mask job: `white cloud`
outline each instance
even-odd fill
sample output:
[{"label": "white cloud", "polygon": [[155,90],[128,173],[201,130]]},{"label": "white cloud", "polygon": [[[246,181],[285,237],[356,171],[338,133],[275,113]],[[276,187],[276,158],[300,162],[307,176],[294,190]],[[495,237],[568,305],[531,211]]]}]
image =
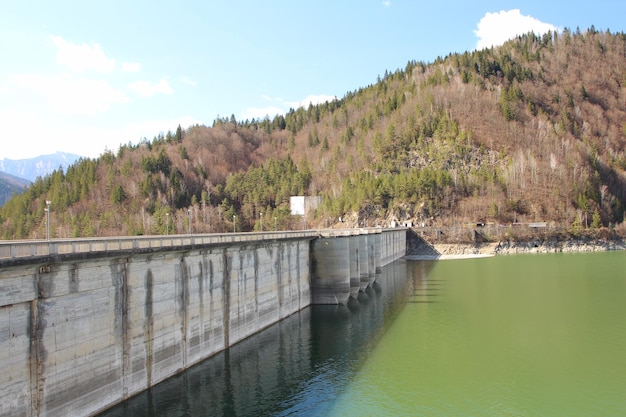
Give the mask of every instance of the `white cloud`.
[{"label": "white cloud", "polygon": [[150,140],[155,136],[162,132],[175,131],[179,124],[183,130],[190,126],[198,124],[202,124],[202,122],[190,116],[181,116],[181,117],[169,119],[161,119],[145,120],[140,122],[129,124],[120,129],[116,137],[121,139],[117,142],[126,144],[129,140],[133,143],[138,143],[141,138],[145,137]]},{"label": "white cloud", "polygon": [[298,101],[285,101],[280,98],[274,98],[264,95],[260,97],[267,101],[278,104],[270,106],[258,108],[258,107],[246,109],[241,116],[242,120],[251,119],[264,119],[267,115],[270,119],[279,114],[285,115],[291,108],[296,109],[300,107],[307,109],[310,103],[314,105],[323,103],[327,101],[332,101],[336,99],[336,96],[324,95],[308,95],[305,99]]},{"label": "white cloud", "polygon": [[[115,60],[106,56],[98,44],[74,44],[58,36],[50,36],[49,38],[57,49],[56,61],[67,68],[62,71],[50,73],[25,73],[11,75],[7,77],[9,87],[7,93],[12,94],[22,102],[27,99],[21,99],[25,92],[31,92],[42,98],[49,108],[49,113],[59,115],[92,115],[106,111],[114,104],[123,104],[131,100],[123,88],[119,88],[110,82],[107,77],[117,69]],[[125,62],[118,68],[126,72],[135,72],[141,70],[141,64]],[[94,76],[93,71],[107,74]]]},{"label": "white cloud", "polygon": [[241,116],[242,120],[263,119],[267,116],[271,119],[275,116],[279,114],[285,114],[286,112],[285,108],[280,108],[273,106],[262,108],[249,108],[244,111]]},{"label": "white cloud", "polygon": [[163,78],[156,83],[145,80],[140,80],[129,84],[128,88],[135,92],[139,95],[143,97],[151,97],[157,94],[165,94],[169,95],[173,93],[173,90],[170,85],[168,79]]},{"label": "white cloud", "polygon": [[50,130],[50,125],[38,115],[31,112],[22,111],[13,109],[0,109],[0,125],[3,126],[5,137],[11,139],[4,142],[0,150],[0,159],[24,159],[46,154],[54,153],[54,144],[45,137]]},{"label": "white cloud", "polygon": [[80,72],[88,70],[92,70],[100,72],[112,72],[115,68],[115,60],[107,57],[98,44],[89,45],[84,43],[79,45],[67,41],[61,37],[57,36],[51,36],[52,41],[58,49],[56,57],[58,63],[74,71]]},{"label": "white cloud", "polygon": [[[178,125],[185,129],[192,125],[201,124],[201,122],[190,116],[181,116],[181,117],[169,119],[160,119],[146,120],[118,127],[109,128],[105,128],[97,126],[80,126],[68,133],[70,137],[66,143],[92,142],[90,143],[85,143],[83,148],[76,148],[81,152],[73,152],[81,155],[95,157],[103,153],[107,149],[115,152],[121,144],[137,144],[144,137],[150,140],[156,135],[170,131],[174,132]],[[90,141],[86,141],[87,137]]]},{"label": "white cloud", "polygon": [[74,78],[66,74],[56,75],[25,74],[13,76],[14,85],[23,89],[32,91],[44,98],[53,112],[68,115],[91,115],[106,111],[112,103],[128,103],[128,98],[125,93],[113,87],[105,81],[82,78]]},{"label": "white cloud", "polygon": [[532,32],[540,35],[549,31],[556,31],[557,29],[554,25],[542,22],[534,17],[522,15],[519,9],[508,10],[495,13],[486,13],[484,17],[478,22],[477,27],[474,33],[478,39],[477,49],[482,49],[500,45],[516,36]]},{"label": "white cloud", "polygon": [[336,96],[322,95],[309,95],[304,99],[298,102],[288,102],[289,106],[295,109],[301,107],[307,108],[310,104],[314,105],[318,104],[322,104],[327,101],[330,102],[335,100]]},{"label": "white cloud", "polygon": [[183,83],[191,86],[194,87],[198,85],[198,83],[190,78],[186,76],[182,76],[180,79]]},{"label": "white cloud", "polygon": [[121,66],[121,70],[124,72],[131,72],[135,73],[141,71],[141,64],[137,63],[124,62]]},{"label": "white cloud", "polygon": [[[42,119],[40,115],[32,112],[6,111],[0,110],[0,123],[3,127],[5,136],[15,139],[0,148],[0,159],[24,159],[60,151],[72,153],[86,157],[95,158],[102,154],[107,149],[116,152],[120,145],[130,142],[137,145],[144,136],[149,140],[161,132],[174,131],[179,124],[183,129],[201,122],[190,116],[182,116],[177,118],[167,119],[146,120],[135,123],[118,126],[108,124],[104,127],[88,124],[70,123],[60,118]],[[23,128],[28,125],[28,129]]]}]

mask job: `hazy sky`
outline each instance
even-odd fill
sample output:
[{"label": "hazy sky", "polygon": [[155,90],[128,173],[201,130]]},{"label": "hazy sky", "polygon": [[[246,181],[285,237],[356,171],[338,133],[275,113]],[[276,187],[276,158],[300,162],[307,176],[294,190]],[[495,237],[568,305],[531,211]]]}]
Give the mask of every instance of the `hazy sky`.
[{"label": "hazy sky", "polygon": [[330,99],[376,82],[377,76],[404,67],[409,60],[429,62],[448,53],[469,51],[500,43],[519,33],[594,27],[598,30],[625,31],[626,2],[622,0],[570,1],[411,1],[407,0],[225,1],[77,1],[0,0],[0,121],[2,128],[0,158],[18,159],[62,151],[95,158],[107,149],[116,151],[120,144],[137,141],[196,123],[210,125],[217,116],[234,116],[240,120],[276,115],[292,108]]}]

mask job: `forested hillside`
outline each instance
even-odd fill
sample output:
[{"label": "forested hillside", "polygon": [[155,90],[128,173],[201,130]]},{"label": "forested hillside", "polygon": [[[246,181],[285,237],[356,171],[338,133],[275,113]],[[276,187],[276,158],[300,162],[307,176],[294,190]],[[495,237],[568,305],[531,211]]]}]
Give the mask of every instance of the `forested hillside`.
[{"label": "forested hillside", "polygon": [[273,119],[237,121],[234,116],[216,119],[211,127],[196,126],[121,147],[98,158],[81,160],[64,172],[59,171],[38,180],[22,194],[11,199],[0,211],[1,232],[4,239],[45,237],[45,200],[52,200],[52,237],[185,233],[191,220],[194,232],[232,231],[235,218],[237,231],[259,229],[263,217],[266,229],[303,227],[301,220],[289,216],[289,195],[321,195],[323,204],[306,222],[311,227],[332,227],[340,216],[354,225],[384,225],[393,220],[444,226],[478,221],[505,224],[516,222],[542,222],[574,229],[623,226],[626,197],[626,35],[599,32],[592,28],[585,32],[564,30],[539,37],[531,34],[514,39],[497,48],[451,55],[428,64],[409,60],[405,68],[389,71],[370,85],[348,93],[340,100],[293,110]]}]

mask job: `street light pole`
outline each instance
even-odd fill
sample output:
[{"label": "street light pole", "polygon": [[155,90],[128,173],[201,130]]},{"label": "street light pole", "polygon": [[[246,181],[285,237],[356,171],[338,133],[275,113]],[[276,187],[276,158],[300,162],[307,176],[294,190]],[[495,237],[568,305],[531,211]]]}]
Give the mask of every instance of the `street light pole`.
[{"label": "street light pole", "polygon": [[192,210],[190,209],[188,209],[189,227],[188,226],[189,231],[189,235],[193,234],[192,233]]},{"label": "street light pole", "polygon": [[46,214],[46,230],[47,240],[50,240],[50,209],[51,201],[47,200],[46,199],[46,203],[47,207],[45,208]]},{"label": "street light pole", "polygon": [[166,235],[169,235],[169,215],[171,214],[167,213],[166,214]]},{"label": "street light pole", "polygon": [[260,212],[260,231],[263,232],[263,214],[264,213]]},{"label": "street light pole", "polygon": [[233,233],[236,233],[236,215],[233,215]]}]

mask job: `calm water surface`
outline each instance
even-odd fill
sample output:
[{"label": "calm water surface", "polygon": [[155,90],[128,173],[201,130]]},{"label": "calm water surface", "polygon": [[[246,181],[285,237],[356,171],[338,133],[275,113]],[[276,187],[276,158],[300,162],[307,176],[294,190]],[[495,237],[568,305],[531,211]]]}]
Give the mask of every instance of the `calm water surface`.
[{"label": "calm water surface", "polygon": [[315,306],[305,310],[102,415],[109,416],[395,416],[623,416],[626,412],[626,253],[620,252],[587,254],[524,255],[445,261],[399,261],[385,268],[376,288],[350,307]]}]

